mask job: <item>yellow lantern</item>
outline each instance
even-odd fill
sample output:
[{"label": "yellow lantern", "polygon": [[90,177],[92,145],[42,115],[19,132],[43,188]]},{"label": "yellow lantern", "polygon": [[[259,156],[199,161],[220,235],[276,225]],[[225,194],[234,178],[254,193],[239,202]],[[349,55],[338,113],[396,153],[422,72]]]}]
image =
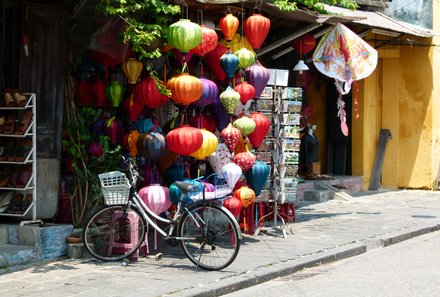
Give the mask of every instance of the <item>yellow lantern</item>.
[{"label": "yellow lantern", "polygon": [[122,69],[128,80],[130,84],[136,84],[139,77],[143,69],[143,63],[134,58],[129,58],[126,62],[122,64]]},{"label": "yellow lantern", "polygon": [[248,40],[244,37],[237,33],[238,34],[235,34],[232,40],[228,40],[225,38],[223,38],[218,42],[222,45],[228,48],[233,52],[235,52],[242,48],[245,48],[249,50],[256,56],[256,54]]},{"label": "yellow lantern", "polygon": [[218,140],[216,136],[212,132],[208,131],[205,129],[201,129],[202,135],[203,135],[203,139],[202,146],[195,152],[191,154],[191,156],[199,160],[203,160],[204,159],[216,151],[218,144]]},{"label": "yellow lantern", "polygon": [[233,196],[238,199],[241,200],[243,208],[244,207],[245,208],[249,206],[253,203],[254,203],[256,196],[255,192],[249,187],[247,186],[242,186],[234,192]]}]

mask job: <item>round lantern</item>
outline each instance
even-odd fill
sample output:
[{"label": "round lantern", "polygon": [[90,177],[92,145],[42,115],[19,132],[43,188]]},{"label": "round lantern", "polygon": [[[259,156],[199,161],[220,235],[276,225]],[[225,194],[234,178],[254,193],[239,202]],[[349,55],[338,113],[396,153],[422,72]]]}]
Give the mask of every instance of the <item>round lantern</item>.
[{"label": "round lantern", "polygon": [[230,40],[230,41],[225,38],[222,39],[218,42],[222,45],[228,48],[233,52],[234,52],[244,47],[245,48],[251,51],[255,54],[252,47],[245,37],[240,35],[241,34],[235,34],[232,40]]},{"label": "round lantern", "polygon": [[95,106],[98,107],[102,107],[105,105],[106,99],[106,84],[101,80],[95,80],[97,81],[93,82],[91,87],[92,93],[95,99]]},{"label": "round lantern", "polygon": [[256,93],[254,98],[259,99],[261,94],[269,81],[270,75],[269,71],[264,67],[258,64],[255,64],[245,69],[247,70],[245,70],[246,81],[248,82],[255,87]]},{"label": "round lantern", "polygon": [[252,144],[247,140],[249,139],[241,137],[234,151],[235,155],[236,154],[252,150],[253,149]]},{"label": "round lantern", "polygon": [[270,27],[270,20],[260,14],[254,14],[246,19],[243,26],[244,33],[249,42],[255,50],[260,48],[268,34]]},{"label": "round lantern", "polygon": [[146,144],[145,146],[148,153],[148,156],[155,159],[160,157],[165,153],[166,145],[165,137],[160,133],[156,132],[150,132],[150,137],[146,139]]},{"label": "round lantern", "polygon": [[228,186],[232,189],[236,186],[235,185],[240,178],[242,174],[242,170],[241,167],[236,164],[232,162],[231,162],[227,164],[222,168],[222,171],[225,175]]},{"label": "round lantern", "polygon": [[200,77],[200,80],[202,84],[202,94],[200,98],[196,101],[193,104],[200,109],[202,109],[208,105],[214,103],[214,101],[218,98],[219,94],[218,88],[216,84],[212,81],[204,77]]},{"label": "round lantern", "polygon": [[315,37],[311,34],[305,34],[300,37],[293,40],[291,44],[292,47],[295,51],[297,53],[301,56],[305,55],[314,49],[316,42],[316,41]]},{"label": "round lantern", "polygon": [[239,22],[238,18],[234,16],[230,13],[227,14],[227,15],[220,19],[219,26],[224,36],[227,40],[232,40],[237,30],[239,25]]},{"label": "round lantern", "polygon": [[224,201],[223,206],[229,210],[232,214],[234,217],[238,217],[243,206],[241,200],[236,198],[237,197],[230,197]]},{"label": "round lantern", "polygon": [[169,43],[175,48],[185,53],[196,47],[201,43],[202,39],[202,31],[201,27],[197,24],[192,22],[188,19],[182,19],[177,22],[172,24],[168,27],[167,38]]},{"label": "round lantern", "polygon": [[231,86],[228,86],[226,90],[220,94],[220,101],[224,107],[228,114],[232,115],[234,112],[240,100],[240,94],[234,90]]},{"label": "round lantern", "polygon": [[236,91],[240,94],[240,100],[242,104],[245,104],[250,100],[254,98],[256,92],[255,87],[245,81],[243,81],[237,85],[236,86],[234,89]]},{"label": "round lantern", "polygon": [[142,112],[144,106],[139,102],[136,100],[134,100],[134,96],[133,93],[130,97],[124,100],[123,105],[125,109],[127,112],[129,119],[133,122],[135,122],[138,118]]},{"label": "round lantern", "polygon": [[79,102],[80,105],[84,106],[88,106],[91,104],[92,100],[92,94],[91,85],[86,81],[82,80],[75,82],[75,96]]},{"label": "round lantern", "polygon": [[121,120],[120,120],[113,117],[106,121],[106,123],[107,133],[110,138],[111,143],[114,145],[121,142],[123,135],[123,129]]},{"label": "round lantern", "polygon": [[167,134],[166,138],[166,142],[168,149],[176,153],[184,156],[188,156],[195,152],[202,146],[203,140],[203,136],[202,132],[198,129],[191,127],[187,125],[184,125],[180,127],[172,130]]},{"label": "round lantern", "polygon": [[92,130],[95,136],[98,137],[106,133],[105,128],[106,120],[102,119],[103,118],[98,118],[92,125]]},{"label": "round lantern", "polygon": [[224,80],[226,75],[221,65],[220,60],[220,59],[224,53],[225,54],[228,50],[228,48],[220,44],[218,44],[216,48],[212,51],[206,54],[204,58],[208,67],[213,75],[214,75],[215,80],[222,81]]},{"label": "round lantern", "polygon": [[166,170],[176,162],[177,156],[176,154],[167,149],[166,148],[164,155],[160,158],[159,159],[157,163],[157,166],[161,174],[162,173],[163,174]]},{"label": "round lantern", "polygon": [[224,144],[228,147],[228,149],[232,152],[234,151],[242,135],[241,134],[240,130],[235,127],[234,127],[230,122],[226,128],[222,130],[221,135],[220,135]]},{"label": "round lantern", "polygon": [[136,146],[138,151],[138,155],[142,157],[146,158],[148,157],[148,153],[146,145],[147,141],[147,140],[150,136],[150,133],[140,133],[136,140]]},{"label": "round lantern", "polygon": [[226,145],[223,143],[219,143],[219,144],[215,152],[208,157],[208,160],[211,166],[215,172],[219,173],[226,164],[230,163],[232,157],[230,152]]},{"label": "round lantern", "polygon": [[242,117],[234,121],[233,124],[240,132],[243,137],[245,137],[254,131],[256,127],[256,123],[250,118],[246,116],[242,116]]},{"label": "round lantern", "polygon": [[191,50],[191,52],[199,56],[203,56],[208,53],[215,49],[218,43],[218,36],[214,29],[203,25],[201,26],[202,34],[202,40],[200,44],[196,47]]},{"label": "round lantern", "polygon": [[252,168],[254,165],[256,161],[256,157],[251,153],[248,151],[247,151],[235,155],[232,161],[241,167],[242,171],[245,172]]},{"label": "round lantern", "polygon": [[140,61],[135,58],[129,58],[126,62],[122,64],[122,69],[124,73],[128,80],[129,84],[136,84],[139,77],[143,69],[143,65]]},{"label": "round lantern", "polygon": [[122,84],[117,81],[113,81],[107,88],[106,90],[106,94],[108,99],[111,103],[113,107],[118,107],[123,98],[124,90]]},{"label": "round lantern", "polygon": [[252,189],[247,186],[242,186],[242,187],[235,191],[233,196],[241,201],[244,208],[248,207],[249,206],[254,202],[256,197],[255,193]]},{"label": "round lantern", "polygon": [[270,130],[270,120],[266,116],[259,112],[255,112],[249,115],[250,120],[251,119],[255,122],[256,126],[254,131],[248,135],[248,137],[250,141],[255,148],[257,148],[260,146],[269,130]]},{"label": "round lantern", "polygon": [[176,181],[178,181],[183,180],[186,176],[186,171],[184,165],[180,163],[175,163],[170,166],[170,167],[166,169],[162,176],[163,182],[167,185],[171,186],[170,185]]},{"label": "round lantern", "polygon": [[171,99],[175,102],[186,106],[198,100],[201,96],[203,91],[202,88],[202,83],[200,79],[187,73],[182,73],[174,77],[169,80],[167,84],[167,88],[172,92]]},{"label": "round lantern", "polygon": [[138,155],[137,140],[140,134],[137,130],[133,130],[128,134],[127,143],[127,149],[131,157],[136,157],[137,153]]},{"label": "round lantern", "polygon": [[216,136],[211,132],[208,131],[204,129],[200,130],[203,136],[203,141],[201,146],[198,150],[191,154],[191,156],[199,160],[203,160],[210,155],[215,152],[218,145],[218,140]]},{"label": "round lantern", "polygon": [[230,51],[228,51],[220,57],[220,63],[228,78],[233,78],[237,69],[238,69],[239,62],[239,58]]},{"label": "round lantern", "polygon": [[239,62],[238,67],[242,68],[243,69],[248,67],[254,64],[255,60],[255,56],[253,52],[245,48],[242,48],[234,52],[234,56],[235,54],[238,58]]},{"label": "round lantern", "polygon": [[265,163],[261,161],[256,161],[256,162],[252,168],[246,172],[245,173],[246,180],[249,187],[253,189],[256,195],[258,196],[261,192],[268,179],[270,171],[270,166]]},{"label": "round lantern", "polygon": [[214,120],[209,116],[205,114],[197,114],[189,119],[189,123],[191,127],[202,129],[205,129],[211,132],[214,132],[216,126]]},{"label": "round lantern", "polygon": [[142,199],[145,204],[156,214],[159,214],[167,210],[172,204],[169,195],[169,188],[158,185],[152,185],[143,188],[139,190],[138,194]]},{"label": "round lantern", "polygon": [[213,118],[215,122],[217,129],[220,131],[226,127],[229,123],[230,121],[230,117],[227,112],[220,100],[216,100],[213,104],[207,106],[206,109],[211,115]]},{"label": "round lantern", "polygon": [[98,158],[103,154],[103,150],[101,144],[98,142],[94,142],[90,144],[88,148],[88,151],[91,156]]},{"label": "round lantern", "polygon": [[153,78],[149,77],[149,78],[141,80],[136,86],[134,90],[134,98],[139,102],[145,105],[149,108],[154,109],[164,104],[168,101],[168,97],[161,94]]}]

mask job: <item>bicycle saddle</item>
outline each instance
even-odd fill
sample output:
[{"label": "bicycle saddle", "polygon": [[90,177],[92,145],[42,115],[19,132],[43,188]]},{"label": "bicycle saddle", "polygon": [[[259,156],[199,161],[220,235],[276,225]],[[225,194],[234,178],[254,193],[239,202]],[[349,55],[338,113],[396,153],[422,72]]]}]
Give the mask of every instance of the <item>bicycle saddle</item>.
[{"label": "bicycle saddle", "polygon": [[193,188],[194,186],[192,182],[191,183],[182,181],[175,181],[174,184],[185,194],[193,191]]}]

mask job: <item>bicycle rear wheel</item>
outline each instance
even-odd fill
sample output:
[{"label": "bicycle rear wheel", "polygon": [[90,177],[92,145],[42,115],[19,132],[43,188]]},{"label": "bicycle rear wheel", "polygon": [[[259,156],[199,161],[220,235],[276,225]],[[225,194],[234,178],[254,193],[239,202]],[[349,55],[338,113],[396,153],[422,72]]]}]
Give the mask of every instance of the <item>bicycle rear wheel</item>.
[{"label": "bicycle rear wheel", "polygon": [[208,270],[220,270],[230,265],[236,257],[239,251],[240,243],[240,239],[236,224],[233,220],[222,208],[215,205],[196,205],[183,215],[179,225],[178,229],[182,238],[182,247],[185,254],[189,260],[199,267]]},{"label": "bicycle rear wheel", "polygon": [[94,257],[100,260],[107,261],[117,261],[130,256],[138,249],[144,240],[146,227],[146,223],[137,209],[131,208],[128,212],[126,206],[109,206],[95,213],[86,224],[83,233],[83,240],[86,250]]}]

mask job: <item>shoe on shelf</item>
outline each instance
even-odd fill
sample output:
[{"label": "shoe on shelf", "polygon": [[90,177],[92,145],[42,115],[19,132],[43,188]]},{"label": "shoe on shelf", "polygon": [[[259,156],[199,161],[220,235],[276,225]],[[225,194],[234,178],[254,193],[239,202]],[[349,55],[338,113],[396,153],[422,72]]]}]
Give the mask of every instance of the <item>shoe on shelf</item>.
[{"label": "shoe on shelf", "polygon": [[20,213],[19,210],[21,207],[24,195],[20,193],[17,193],[12,199],[6,211],[6,213],[14,213],[12,214]]},{"label": "shoe on shelf", "polygon": [[9,112],[7,115],[4,126],[3,133],[4,134],[13,134],[15,130],[16,126],[16,122],[17,114],[16,112]]},{"label": "shoe on shelf", "polygon": [[6,120],[5,114],[2,111],[0,114],[0,134],[3,134]]},{"label": "shoe on shelf", "polygon": [[12,168],[9,166],[5,166],[1,168],[0,169],[0,187],[7,187],[9,183],[10,178],[12,174]]},{"label": "shoe on shelf", "polygon": [[21,162],[25,161],[32,149],[32,140],[30,139],[23,139],[17,142],[17,146],[15,152],[15,161],[17,162]]},{"label": "shoe on shelf", "polygon": [[16,187],[20,188],[24,188],[29,182],[32,177],[32,165],[25,165],[27,166],[23,167],[18,176],[16,184]]},{"label": "shoe on shelf", "polygon": [[9,206],[12,200],[15,196],[15,191],[6,191],[8,192],[4,192],[0,197],[0,213],[5,212]]},{"label": "shoe on shelf", "polygon": [[18,89],[14,89],[12,92],[12,95],[18,107],[24,107],[26,105],[27,101],[27,100],[26,96],[20,93]]},{"label": "shoe on shelf", "polygon": [[16,127],[15,134],[18,135],[24,135],[26,132],[32,120],[33,115],[31,111],[27,110],[22,114],[21,119],[18,120]]},{"label": "shoe on shelf", "polygon": [[16,140],[14,139],[9,139],[5,144],[1,145],[0,146],[0,161],[6,161],[8,158],[10,154],[11,156],[14,152],[16,144]]},{"label": "shoe on shelf", "polygon": [[8,88],[7,88],[3,90],[3,93],[5,105],[7,107],[16,107],[17,105],[17,103],[12,94],[12,91]]}]

